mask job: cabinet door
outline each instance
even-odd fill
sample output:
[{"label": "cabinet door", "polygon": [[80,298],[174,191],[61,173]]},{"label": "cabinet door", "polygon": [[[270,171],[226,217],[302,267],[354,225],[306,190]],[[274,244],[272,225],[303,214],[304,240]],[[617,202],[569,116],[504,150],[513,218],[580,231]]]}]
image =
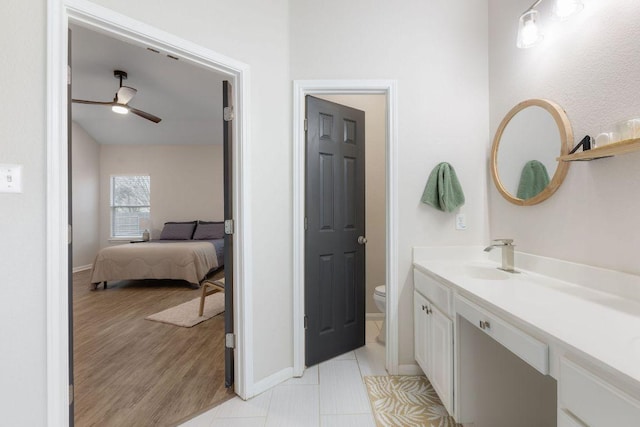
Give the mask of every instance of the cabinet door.
[{"label": "cabinet door", "polygon": [[429,350],[430,354],[428,358],[431,364],[429,378],[431,382],[447,410],[451,415],[453,412],[453,322],[436,308],[431,305],[431,314],[428,316],[431,330]]},{"label": "cabinet door", "polygon": [[430,332],[429,321],[430,316],[427,313],[427,308],[429,308],[429,302],[421,295],[414,291],[414,356],[416,361],[426,375],[430,376],[428,355],[429,343],[429,336]]}]

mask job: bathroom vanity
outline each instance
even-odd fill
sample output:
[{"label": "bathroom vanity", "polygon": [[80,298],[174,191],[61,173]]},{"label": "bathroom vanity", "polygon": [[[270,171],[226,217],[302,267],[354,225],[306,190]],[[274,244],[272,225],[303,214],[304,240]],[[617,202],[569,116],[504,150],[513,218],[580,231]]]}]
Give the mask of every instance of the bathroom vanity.
[{"label": "bathroom vanity", "polygon": [[460,423],[476,427],[551,426],[627,427],[640,426],[640,277],[613,271],[516,252],[515,267],[518,273],[509,273],[499,270],[499,254],[484,254],[481,247],[452,248],[414,248],[414,323],[415,359],[427,376],[449,412]]}]

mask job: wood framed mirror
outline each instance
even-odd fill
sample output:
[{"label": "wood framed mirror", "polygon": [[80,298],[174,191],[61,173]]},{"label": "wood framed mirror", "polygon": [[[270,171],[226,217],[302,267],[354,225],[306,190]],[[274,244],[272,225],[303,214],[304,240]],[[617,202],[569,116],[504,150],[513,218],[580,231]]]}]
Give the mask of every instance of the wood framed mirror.
[{"label": "wood framed mirror", "polygon": [[567,115],[559,105],[551,101],[542,99],[531,99],[519,103],[509,111],[500,124],[493,141],[491,156],[491,171],[496,188],[505,199],[514,204],[524,206],[537,204],[549,198],[560,187],[568,172],[569,162],[558,161],[557,157],[568,153],[573,143],[573,133]]}]

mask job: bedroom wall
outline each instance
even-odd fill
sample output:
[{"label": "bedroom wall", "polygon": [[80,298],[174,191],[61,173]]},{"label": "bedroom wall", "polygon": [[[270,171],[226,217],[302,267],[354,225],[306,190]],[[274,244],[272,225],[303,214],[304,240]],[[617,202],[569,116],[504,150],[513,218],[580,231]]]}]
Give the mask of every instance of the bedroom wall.
[{"label": "bedroom wall", "polygon": [[366,313],[380,313],[373,299],[373,294],[376,286],[384,285],[386,274],[386,243],[385,239],[386,215],[385,190],[386,148],[386,97],[382,95],[323,95],[317,97],[365,111],[365,223],[365,235],[368,241],[366,245],[366,266],[365,270],[366,284]]},{"label": "bedroom wall", "polygon": [[99,223],[100,219],[99,202],[100,184],[99,186],[100,152],[99,145],[77,122],[72,122],[72,189],[73,195],[72,199],[73,231],[73,269],[79,268],[91,265],[99,249]]},{"label": "bedroom wall", "polygon": [[[486,194],[486,152],[488,145],[488,53],[487,1],[410,0],[391,2],[324,0],[320,8],[316,2],[291,1],[291,79],[368,79],[385,78],[398,80],[398,154],[399,208],[398,225],[399,271],[399,363],[414,370],[412,305],[413,291],[411,260],[412,246],[480,245],[488,241]],[[460,211],[466,214],[468,230],[455,231],[455,214],[441,212],[419,202],[429,174],[434,166],[441,161],[448,161],[454,166],[466,196],[466,202]]]},{"label": "bedroom wall", "polygon": [[223,196],[223,145],[124,145],[100,144],[100,246],[104,247],[110,244],[110,176],[115,175],[149,175],[151,182],[151,238],[159,239],[164,223],[168,221],[213,220],[223,220],[224,201]]},{"label": "bedroom wall", "polygon": [[[526,50],[517,49],[515,45],[518,17],[531,4],[529,0],[490,0],[491,133],[492,137],[504,115],[518,102],[531,98],[547,98],[560,104],[565,110],[573,128],[576,144],[587,134],[596,137],[600,127],[633,117],[640,117],[640,99],[637,95],[640,84],[640,57],[637,53],[640,36],[640,2],[633,0],[584,1],[585,9],[568,22],[554,23],[549,19],[550,5],[541,4],[541,30],[546,33],[542,45]],[[513,237],[519,249],[525,252],[639,274],[640,268],[637,257],[640,229],[637,225],[636,214],[640,207],[640,199],[635,196],[640,178],[640,152],[595,161],[572,163],[564,183],[550,199],[536,206],[521,207],[510,204],[500,196],[493,183],[489,183],[491,234],[496,237]]]}]

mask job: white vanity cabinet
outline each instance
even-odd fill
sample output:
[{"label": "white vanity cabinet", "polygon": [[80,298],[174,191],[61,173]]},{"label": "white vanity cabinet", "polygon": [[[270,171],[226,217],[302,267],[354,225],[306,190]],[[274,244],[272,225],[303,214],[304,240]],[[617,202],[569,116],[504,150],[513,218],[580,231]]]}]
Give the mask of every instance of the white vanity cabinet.
[{"label": "white vanity cabinet", "polygon": [[614,386],[590,370],[573,361],[563,357],[560,361],[560,374],[558,383],[559,389],[558,401],[559,417],[559,426],[563,425],[560,420],[568,426],[573,425],[595,427],[622,426],[640,426],[640,401]]},{"label": "white vanity cabinet", "polygon": [[[543,426],[574,427],[640,427],[640,300],[637,296],[640,279],[636,276],[519,253],[520,274],[509,275],[496,269],[495,261],[476,259],[470,249],[414,248],[414,279],[415,357],[449,412],[459,423],[481,427],[538,427]],[[606,292],[613,287],[616,293]]]},{"label": "white vanity cabinet", "polygon": [[414,270],[414,339],[415,359],[426,375],[449,413],[453,415],[453,380],[454,376],[453,365],[453,322],[451,318],[451,290],[417,270]]}]

